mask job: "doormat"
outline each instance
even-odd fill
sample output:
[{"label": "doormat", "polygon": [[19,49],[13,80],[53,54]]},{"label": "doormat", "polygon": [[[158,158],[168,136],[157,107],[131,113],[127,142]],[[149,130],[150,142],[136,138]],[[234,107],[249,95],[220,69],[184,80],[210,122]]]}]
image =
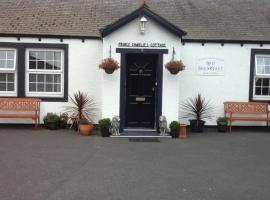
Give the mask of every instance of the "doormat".
[{"label": "doormat", "polygon": [[161,141],[157,138],[129,138],[129,142],[159,142]]}]

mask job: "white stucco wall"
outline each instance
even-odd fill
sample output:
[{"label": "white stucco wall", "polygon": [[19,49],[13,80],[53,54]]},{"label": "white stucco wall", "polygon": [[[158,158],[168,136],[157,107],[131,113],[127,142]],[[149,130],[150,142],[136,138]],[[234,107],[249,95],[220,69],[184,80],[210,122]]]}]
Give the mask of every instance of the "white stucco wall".
[{"label": "white stucco wall", "polygon": [[[103,57],[106,58],[109,56],[109,50],[111,45],[112,54],[110,55],[120,63],[120,53],[116,53],[116,48],[118,48],[118,42],[143,43],[165,43],[169,53],[164,55],[163,59],[164,63],[168,62],[172,57],[172,51],[174,46],[176,54],[175,58],[180,60],[180,52],[181,54],[180,45],[181,39],[170,32],[166,30],[159,25],[155,22],[148,18],[147,17],[148,22],[146,28],[145,34],[140,34],[139,29],[139,19],[135,19],[123,27],[120,28],[116,31],[107,36],[103,40]],[[115,72],[111,75],[109,75],[104,72],[103,93],[103,98],[102,117],[112,117],[119,114],[120,106],[120,69]],[[163,95],[162,112],[167,118],[169,122],[178,118],[178,113],[177,111],[179,103],[178,93],[179,91],[178,87],[179,75],[175,76],[171,75],[167,70],[163,68]]]},{"label": "white stucco wall", "polygon": [[[96,124],[101,115],[102,85],[102,71],[97,67],[102,58],[102,41],[98,40],[87,40],[83,43],[81,39],[65,39],[61,43],[59,39],[43,39],[39,42],[37,38],[21,38],[19,42],[16,38],[0,38],[0,42],[28,43],[47,43],[64,44],[68,44],[69,48],[69,86],[68,93],[71,97],[74,92],[80,91],[87,92],[94,100],[96,104],[96,114],[93,120]],[[60,113],[65,111],[65,107],[70,103],[60,102],[41,102],[41,119],[42,123],[43,116],[48,112]],[[27,123],[32,123],[32,120],[28,120],[0,119],[0,123],[12,123],[16,122]]]},{"label": "white stucco wall", "polygon": [[[222,47],[221,44],[212,44],[206,43],[203,47],[201,43],[187,43],[183,46],[181,46],[181,56],[187,67],[185,71],[183,71],[179,77],[179,99],[180,103],[185,101],[189,97],[193,97],[200,93],[207,99],[211,101],[215,109],[213,120],[207,120],[207,125],[215,125],[216,118],[224,115],[223,102],[226,101],[249,101],[250,63],[251,49],[270,49],[270,45],[266,45],[262,46],[254,44],[246,44],[242,47],[238,44],[226,44]],[[225,72],[223,76],[202,76],[197,74],[197,60],[202,58],[216,58],[224,60]],[[266,124],[259,122],[234,122],[234,124],[249,125],[253,125]],[[187,120],[182,118],[184,111],[179,108],[180,121],[187,122]]]}]

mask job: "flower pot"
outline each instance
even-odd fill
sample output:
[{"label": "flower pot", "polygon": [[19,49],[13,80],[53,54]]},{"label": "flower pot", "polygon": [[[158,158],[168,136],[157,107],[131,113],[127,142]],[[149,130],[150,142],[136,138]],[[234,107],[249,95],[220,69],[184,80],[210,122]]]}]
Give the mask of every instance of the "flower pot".
[{"label": "flower pot", "polygon": [[178,137],[183,139],[187,137],[187,129],[186,131],[187,125],[185,124],[180,124],[179,134]]},{"label": "flower pot", "polygon": [[65,121],[60,121],[59,124],[59,128],[62,129],[66,129],[67,125],[67,122]]},{"label": "flower pot", "polygon": [[50,130],[54,130],[58,129],[59,124],[60,123],[56,121],[50,122],[51,121],[46,121],[45,125],[46,123],[45,127],[46,125],[46,128]]},{"label": "flower pot", "polygon": [[94,125],[90,123],[88,124],[79,124],[79,130],[80,134],[84,136],[88,136],[92,134],[94,127]]},{"label": "flower pot", "polygon": [[108,74],[111,74],[116,70],[112,68],[108,68],[104,70],[106,71],[105,72]]},{"label": "flower pot", "polygon": [[222,124],[218,124],[217,126],[218,128],[218,132],[227,132],[227,125]]},{"label": "flower pot", "polygon": [[189,120],[190,122],[190,131],[193,132],[203,132],[203,128],[204,128],[205,121],[201,120]]},{"label": "flower pot", "polygon": [[170,69],[169,68],[170,73],[174,75],[175,75],[179,73],[179,70],[174,68]]},{"label": "flower pot", "polygon": [[172,137],[173,138],[178,138],[179,132],[179,131],[174,130],[170,132],[170,134]]},{"label": "flower pot", "polygon": [[104,137],[109,137],[110,136],[109,127],[102,127],[100,128],[101,134],[101,136]]}]

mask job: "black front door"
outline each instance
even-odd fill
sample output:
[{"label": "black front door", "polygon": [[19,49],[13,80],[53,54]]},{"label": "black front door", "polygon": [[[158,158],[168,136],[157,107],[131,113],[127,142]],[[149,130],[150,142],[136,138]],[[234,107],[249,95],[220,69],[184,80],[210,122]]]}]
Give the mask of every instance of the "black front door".
[{"label": "black front door", "polygon": [[157,63],[158,55],[154,54],[126,54],[126,97],[125,122],[125,126],[128,127],[154,128],[155,124],[155,111],[156,99],[155,101],[156,93],[156,85]]}]

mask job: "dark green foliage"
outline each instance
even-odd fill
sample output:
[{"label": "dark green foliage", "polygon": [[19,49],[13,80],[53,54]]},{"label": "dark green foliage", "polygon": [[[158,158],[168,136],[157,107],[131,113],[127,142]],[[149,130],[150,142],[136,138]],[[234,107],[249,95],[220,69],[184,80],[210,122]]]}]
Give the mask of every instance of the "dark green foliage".
[{"label": "dark green foliage", "polygon": [[228,124],[228,120],[224,117],[219,117],[216,121],[218,125],[227,125]]},{"label": "dark green foliage", "polygon": [[170,133],[173,138],[177,138],[179,133],[180,125],[180,123],[176,121],[173,121],[171,122],[169,128],[170,126],[170,130],[171,132]]},{"label": "dark green foliage", "polygon": [[105,128],[110,128],[111,124],[111,120],[109,118],[106,118],[99,120],[99,124],[100,128],[107,127]]},{"label": "dark green foliage", "polygon": [[56,114],[52,113],[47,113],[47,115],[43,118],[44,122],[59,122],[60,121],[60,117]]}]

